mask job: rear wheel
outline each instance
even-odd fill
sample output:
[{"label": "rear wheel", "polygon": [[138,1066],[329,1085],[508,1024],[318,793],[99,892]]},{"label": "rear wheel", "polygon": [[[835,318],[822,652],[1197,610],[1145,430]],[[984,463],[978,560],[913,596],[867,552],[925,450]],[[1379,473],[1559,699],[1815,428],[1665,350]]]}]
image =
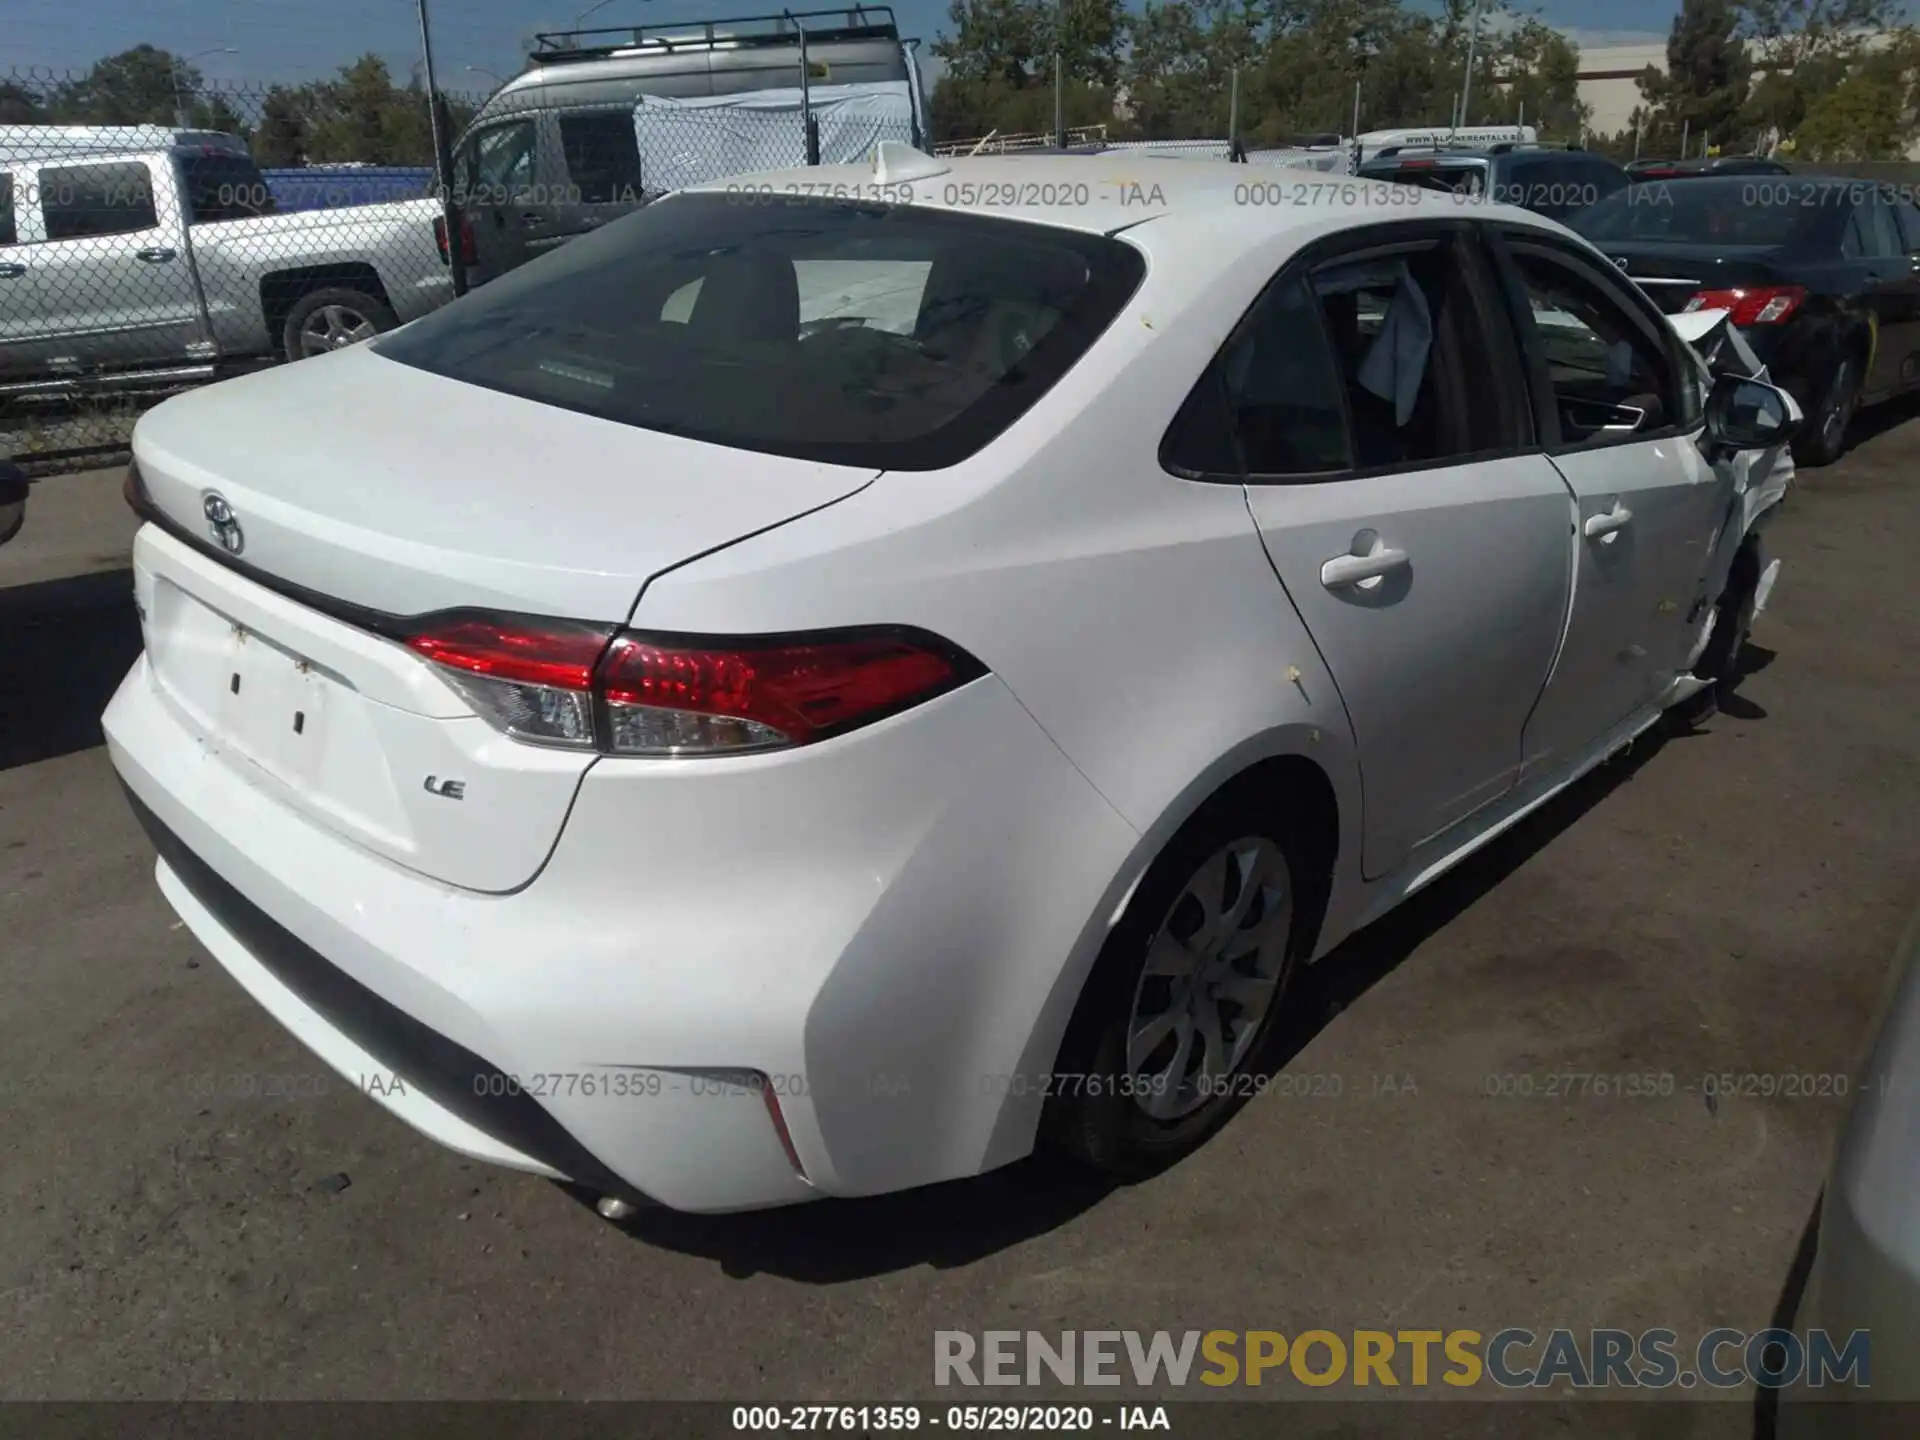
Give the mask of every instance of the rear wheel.
[{"label": "rear wheel", "polygon": [[1846,355],[1840,360],[1823,390],[1801,440],[1795,447],[1795,459],[1810,468],[1835,463],[1845,453],[1847,431],[1859,407],[1864,371],[1858,356]]},{"label": "rear wheel", "polygon": [[299,360],[360,343],[397,326],[396,314],[380,299],[361,291],[343,288],[325,288],[300,296],[289,312],[284,326],[283,341],[288,359]]},{"label": "rear wheel", "polygon": [[1302,884],[1313,877],[1314,849],[1251,791],[1217,797],[1188,823],[1151,867],[1105,947],[1083,994],[1061,1056],[1044,1124],[1054,1145],[1076,1160],[1119,1174],[1149,1174],[1192,1152],[1224,1124],[1256,1087],[1251,1070],[1276,1019],[1310,926],[1303,923]]}]

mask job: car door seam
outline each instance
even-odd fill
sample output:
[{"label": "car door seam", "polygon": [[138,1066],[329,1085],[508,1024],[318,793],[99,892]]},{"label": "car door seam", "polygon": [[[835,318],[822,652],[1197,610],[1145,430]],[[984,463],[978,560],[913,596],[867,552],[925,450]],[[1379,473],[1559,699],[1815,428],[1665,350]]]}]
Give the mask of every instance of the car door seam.
[{"label": "car door seam", "polygon": [[[1355,768],[1358,773],[1360,795],[1357,822],[1360,834],[1365,835],[1367,796],[1365,760],[1358,737],[1357,726],[1335,670],[1292,594],[1268,544],[1266,534],[1253,507],[1250,486],[1244,482],[1240,486],[1243,500],[1253,532],[1258,540],[1262,554],[1301,630],[1314,650],[1340,704],[1347,726],[1349,742],[1353,748]],[[1363,879],[1370,881],[1381,877],[1366,875],[1364,851],[1358,868]]]}]

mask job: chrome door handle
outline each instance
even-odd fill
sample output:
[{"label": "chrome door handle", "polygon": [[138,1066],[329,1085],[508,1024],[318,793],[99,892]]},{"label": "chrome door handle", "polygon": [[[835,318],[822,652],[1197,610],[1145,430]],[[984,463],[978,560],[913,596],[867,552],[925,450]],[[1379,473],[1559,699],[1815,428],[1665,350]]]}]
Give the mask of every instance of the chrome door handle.
[{"label": "chrome door handle", "polygon": [[1408,565],[1409,559],[1407,551],[1382,547],[1364,555],[1348,554],[1334,557],[1324,562],[1320,573],[1323,586],[1332,589],[1364,584]]},{"label": "chrome door handle", "polygon": [[9,262],[0,264],[0,279],[7,279],[18,278],[26,274],[27,268],[24,264]]},{"label": "chrome door handle", "polygon": [[136,258],[147,263],[165,263],[174,260],[177,255],[176,249],[165,247],[150,247],[139,250],[135,253]]},{"label": "chrome door handle", "polygon": [[1591,539],[1607,539],[1626,527],[1632,520],[1632,512],[1615,500],[1611,510],[1592,515],[1583,523],[1583,534]]},{"label": "chrome door handle", "polygon": [[518,219],[521,226],[530,228],[542,224],[547,217],[540,212],[528,210],[520,212]]}]

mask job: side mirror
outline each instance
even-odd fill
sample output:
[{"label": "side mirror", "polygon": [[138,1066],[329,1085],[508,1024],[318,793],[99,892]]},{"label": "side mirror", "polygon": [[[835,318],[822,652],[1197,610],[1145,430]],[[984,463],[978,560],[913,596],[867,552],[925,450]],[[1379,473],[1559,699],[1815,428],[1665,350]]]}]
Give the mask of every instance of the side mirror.
[{"label": "side mirror", "polygon": [[10,462],[0,461],[0,544],[4,544],[15,536],[23,526],[25,506],[28,497],[29,483],[26,474],[19,466]]},{"label": "side mirror", "polygon": [[1802,417],[1798,405],[1786,391],[1769,383],[1728,374],[1717,378],[1704,404],[1708,439],[1715,449],[1728,452],[1768,449],[1787,443],[1799,429]]}]

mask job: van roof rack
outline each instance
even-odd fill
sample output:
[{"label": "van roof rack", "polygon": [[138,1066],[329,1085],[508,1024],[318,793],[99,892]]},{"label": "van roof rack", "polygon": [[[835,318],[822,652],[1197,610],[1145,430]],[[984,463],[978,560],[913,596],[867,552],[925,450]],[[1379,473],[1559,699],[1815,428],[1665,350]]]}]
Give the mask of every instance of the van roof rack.
[{"label": "van roof rack", "polygon": [[663,54],[721,48],[797,47],[803,27],[809,44],[866,39],[900,40],[892,6],[857,4],[847,8],[745,16],[702,21],[536,33],[529,63],[541,65],[646,53]]},{"label": "van roof rack", "polygon": [[1489,154],[1504,154],[1519,150],[1548,150],[1570,152],[1583,152],[1585,147],[1578,141],[1563,142],[1534,140],[1536,141],[1504,141],[1496,142],[1485,147]]},{"label": "van roof rack", "polygon": [[1466,141],[1451,141],[1444,143],[1422,143],[1389,145],[1375,152],[1369,159],[1389,158],[1406,154],[1427,153],[1470,152],[1479,153],[1488,148]]}]

